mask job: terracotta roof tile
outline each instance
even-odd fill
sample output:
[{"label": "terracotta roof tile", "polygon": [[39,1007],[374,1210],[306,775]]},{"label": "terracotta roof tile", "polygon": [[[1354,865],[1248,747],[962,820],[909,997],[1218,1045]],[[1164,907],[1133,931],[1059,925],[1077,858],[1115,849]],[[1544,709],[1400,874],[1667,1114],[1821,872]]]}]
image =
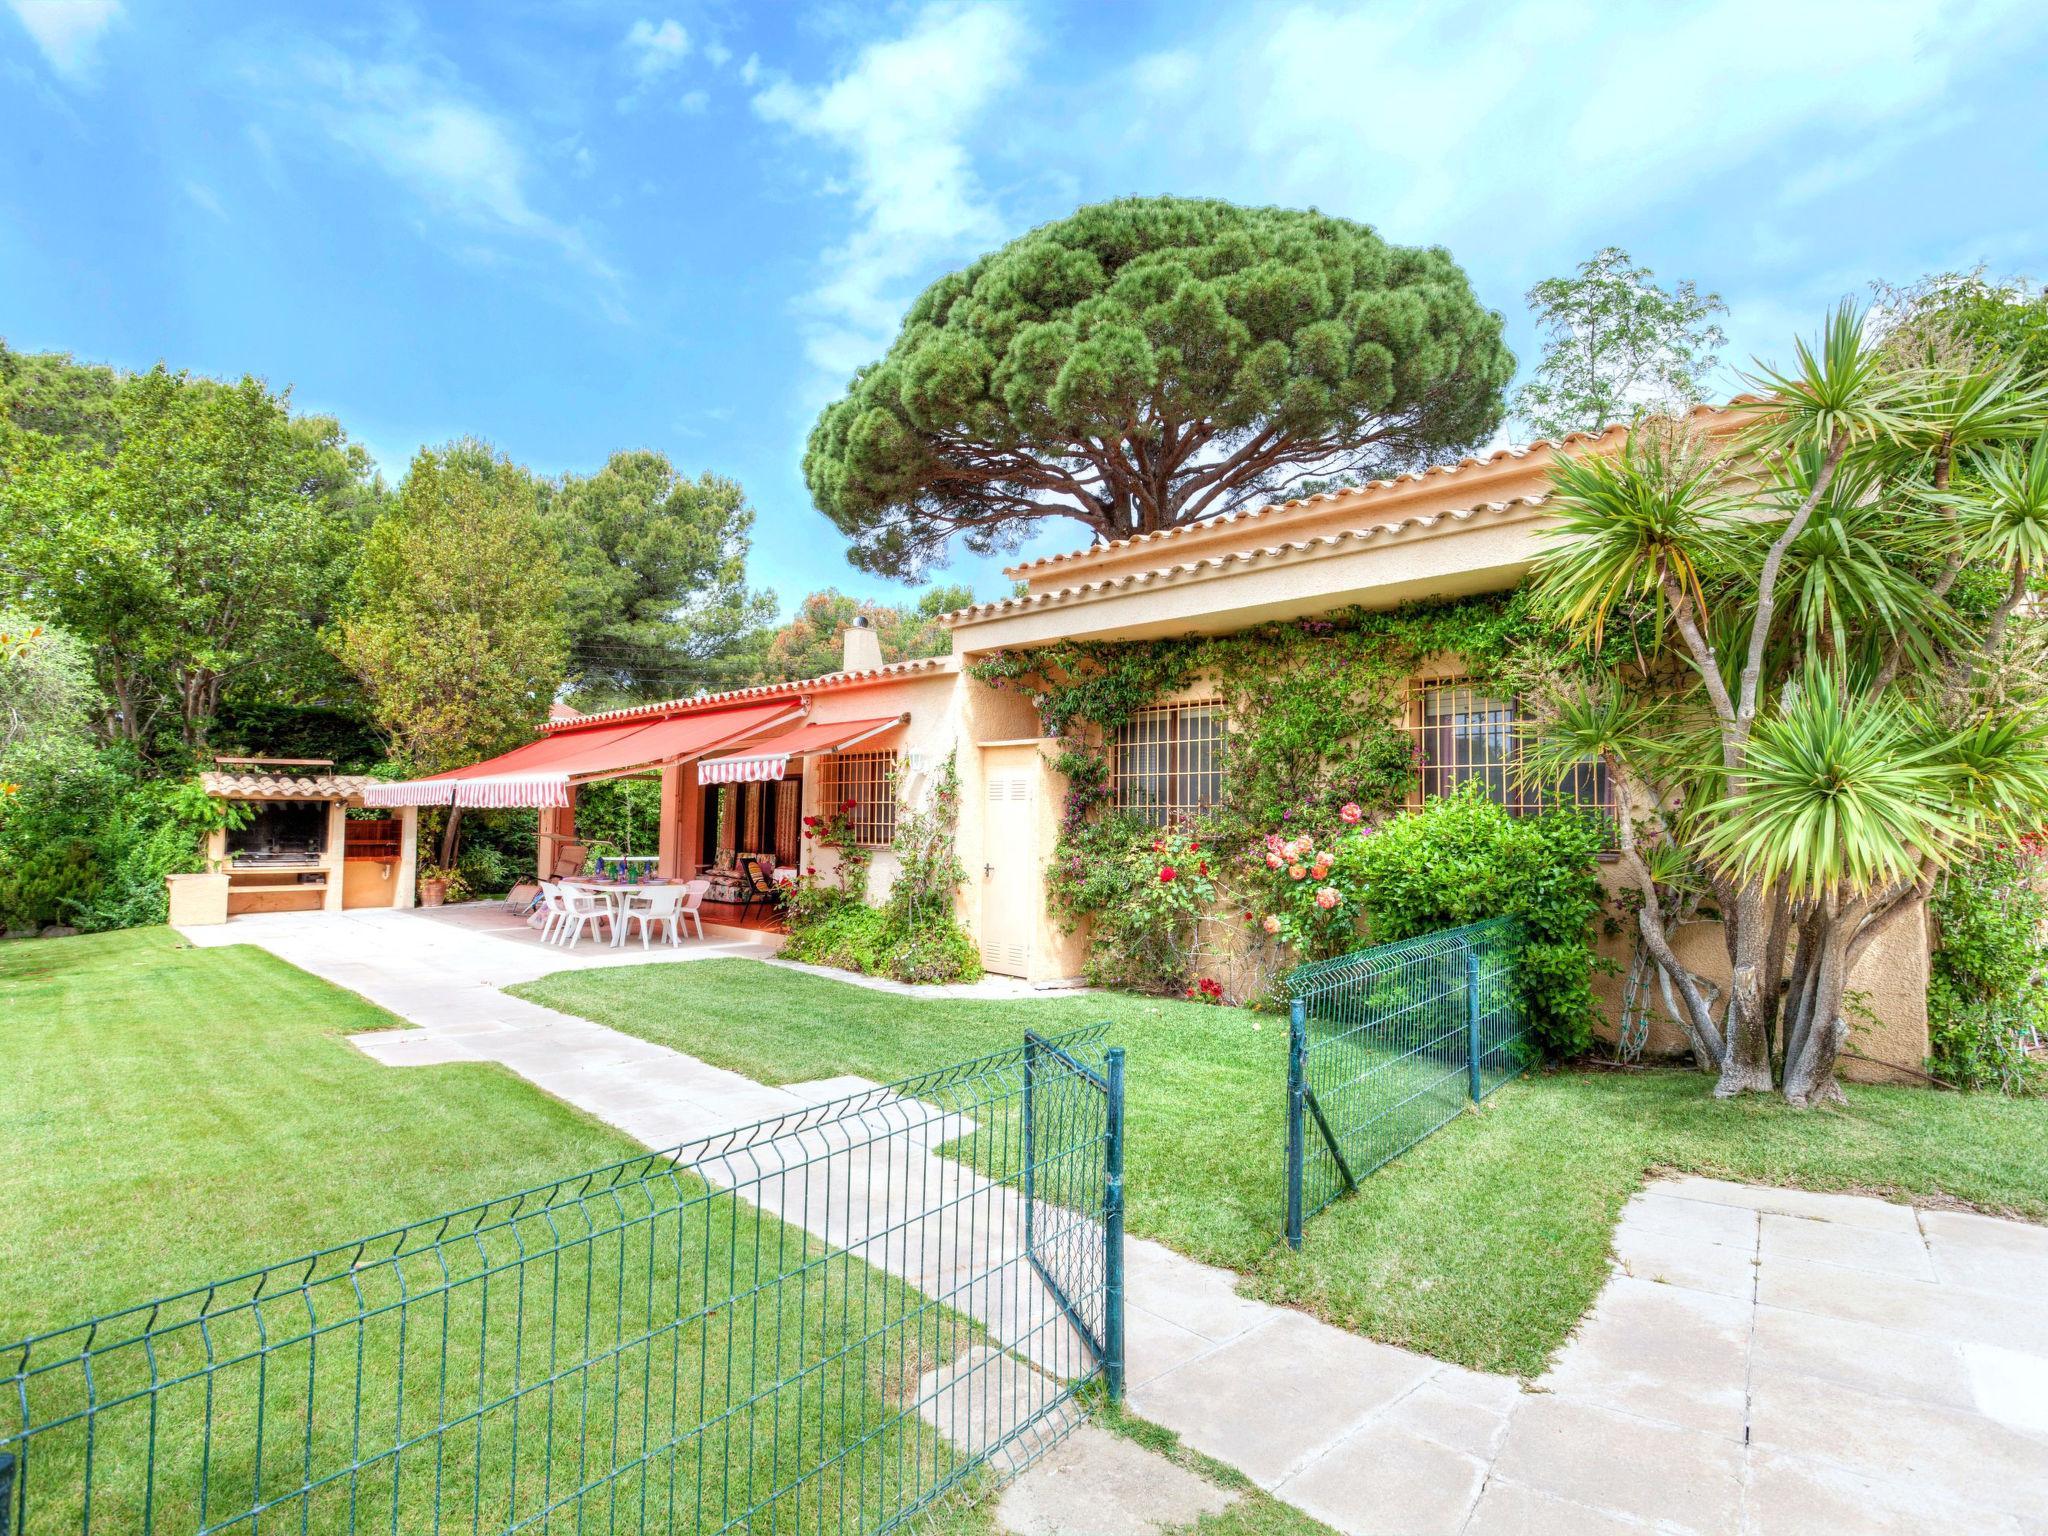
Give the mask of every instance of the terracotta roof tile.
[{"label": "terracotta roof tile", "polygon": [[1032,593],[966,608],[944,616],[942,622],[950,625],[1071,602],[1133,588],[1166,584],[1175,578],[1236,565],[1254,565],[1289,556],[1398,537],[1411,530],[1427,530],[1447,522],[1464,522],[1483,517],[1504,515],[1517,508],[1538,508],[1548,500],[1547,493],[1482,503],[1471,507],[1416,515],[1384,523],[1311,536],[1250,549],[1234,548],[1167,566],[1109,576],[1038,593]]},{"label": "terracotta roof tile", "polygon": [[943,671],[950,666],[951,658],[943,656],[908,660],[861,671],[829,673],[818,677],[738,689],[586,714],[572,720],[546,722],[540,728],[543,733],[554,734],[641,718],[690,714],[746,702],[815,693]]},{"label": "terracotta roof tile", "polygon": [[373,780],[365,775],[306,775],[253,772],[204,771],[198,776],[206,794],[224,798],[270,799],[347,799],[360,794]]}]

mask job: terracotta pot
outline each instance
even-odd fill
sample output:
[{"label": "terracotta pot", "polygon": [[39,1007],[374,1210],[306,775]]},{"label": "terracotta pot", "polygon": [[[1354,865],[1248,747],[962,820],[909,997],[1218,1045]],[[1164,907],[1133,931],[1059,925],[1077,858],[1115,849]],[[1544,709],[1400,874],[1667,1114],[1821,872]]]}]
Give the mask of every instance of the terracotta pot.
[{"label": "terracotta pot", "polygon": [[444,904],[449,885],[447,880],[437,879],[421,880],[419,887],[421,906],[435,908]]}]

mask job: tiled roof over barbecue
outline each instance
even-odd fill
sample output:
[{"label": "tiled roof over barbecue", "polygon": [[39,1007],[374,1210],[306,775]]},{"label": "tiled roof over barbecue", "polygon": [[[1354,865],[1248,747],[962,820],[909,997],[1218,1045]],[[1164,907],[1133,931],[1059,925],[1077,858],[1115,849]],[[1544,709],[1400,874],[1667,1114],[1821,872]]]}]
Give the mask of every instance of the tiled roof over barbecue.
[{"label": "tiled roof over barbecue", "polygon": [[372,780],[365,775],[304,774],[250,770],[246,771],[204,771],[198,777],[206,793],[219,798],[244,799],[345,800],[357,797]]}]

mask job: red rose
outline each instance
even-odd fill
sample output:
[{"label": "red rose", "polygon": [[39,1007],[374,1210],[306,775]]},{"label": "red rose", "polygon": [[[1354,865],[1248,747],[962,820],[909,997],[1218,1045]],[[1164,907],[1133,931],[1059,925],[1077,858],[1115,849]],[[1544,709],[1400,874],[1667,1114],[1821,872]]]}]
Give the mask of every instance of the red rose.
[{"label": "red rose", "polygon": [[856,799],[848,798],[843,802],[841,807],[842,811],[850,811],[855,808],[858,803]]},{"label": "red rose", "polygon": [[1198,875],[1202,876],[1206,876],[1207,872],[1207,865],[1206,860],[1201,860],[1198,865]]},{"label": "red rose", "polygon": [[819,823],[819,818],[815,816],[807,816],[803,819],[805,827],[816,827]]},{"label": "red rose", "polygon": [[1163,883],[1169,883],[1177,878],[1177,872],[1172,866],[1168,865],[1162,867],[1159,874],[1159,880]]}]

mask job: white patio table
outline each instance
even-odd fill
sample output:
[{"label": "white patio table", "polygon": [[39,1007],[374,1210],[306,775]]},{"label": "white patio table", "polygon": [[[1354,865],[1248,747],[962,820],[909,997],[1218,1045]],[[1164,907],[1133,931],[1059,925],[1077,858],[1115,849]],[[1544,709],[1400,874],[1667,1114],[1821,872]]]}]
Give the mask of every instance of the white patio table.
[{"label": "white patio table", "polygon": [[648,889],[685,884],[681,881],[654,878],[625,880],[579,877],[558,882],[565,888],[605,898],[611,906],[611,935],[609,941],[612,947],[623,947],[625,935],[624,913],[630,898]]}]

